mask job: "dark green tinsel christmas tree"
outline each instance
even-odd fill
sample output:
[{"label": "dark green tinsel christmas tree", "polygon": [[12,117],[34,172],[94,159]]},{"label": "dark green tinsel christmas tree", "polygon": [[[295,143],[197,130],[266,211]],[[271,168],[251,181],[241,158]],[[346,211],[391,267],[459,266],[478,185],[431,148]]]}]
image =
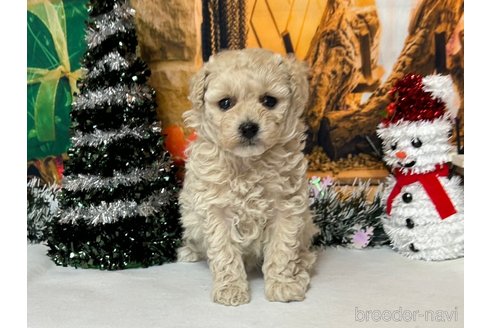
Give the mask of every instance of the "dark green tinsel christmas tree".
[{"label": "dark green tinsel christmas tree", "polygon": [[156,116],[155,91],[146,84],[150,73],[145,63],[136,56],[137,39],[134,23],[134,11],[126,0],[90,0],[89,5],[89,18],[86,36],[88,48],[82,59],[82,66],[86,71],[86,75],[78,84],[80,91],[72,106],[72,145],[68,151],[69,159],[66,164],[62,186],[58,199],[60,210],[48,227],[48,254],[57,265],[113,270],[156,265],[175,260],[176,252],[181,236],[177,198],[179,187],[169,153],[163,149],[160,125]]},{"label": "dark green tinsel christmas tree", "polygon": [[46,226],[58,209],[58,205],[56,195],[59,187],[55,184],[43,184],[41,179],[34,177],[30,177],[27,182],[27,240],[31,243],[40,243],[45,241],[46,235],[45,237]]}]

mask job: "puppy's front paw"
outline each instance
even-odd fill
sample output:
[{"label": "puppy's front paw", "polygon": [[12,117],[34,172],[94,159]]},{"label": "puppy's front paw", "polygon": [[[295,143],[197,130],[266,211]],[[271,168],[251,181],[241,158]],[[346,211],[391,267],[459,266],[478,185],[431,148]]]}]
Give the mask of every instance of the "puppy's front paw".
[{"label": "puppy's front paw", "polygon": [[300,301],[304,300],[307,287],[308,283],[302,280],[291,281],[285,282],[271,280],[266,282],[265,288],[265,292],[266,298],[270,301],[285,302],[294,301]]},{"label": "puppy's front paw", "polygon": [[236,306],[250,302],[250,297],[248,288],[247,284],[241,283],[234,283],[225,286],[217,287],[219,288],[214,288],[213,293],[213,301],[225,305],[231,306]]}]

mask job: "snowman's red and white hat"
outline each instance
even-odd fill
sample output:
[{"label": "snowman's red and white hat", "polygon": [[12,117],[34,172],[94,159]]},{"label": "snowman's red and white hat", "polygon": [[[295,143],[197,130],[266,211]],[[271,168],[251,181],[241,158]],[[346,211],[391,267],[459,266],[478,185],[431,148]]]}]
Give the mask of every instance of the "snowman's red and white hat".
[{"label": "snowman's red and white hat", "polygon": [[402,169],[405,174],[424,173],[433,171],[437,165],[449,162],[452,146],[449,140],[449,133],[452,129],[452,119],[455,118],[460,105],[460,99],[450,76],[432,75],[424,77],[416,74],[409,74],[396,82],[389,94],[391,101],[387,108],[387,115],[378,126],[377,133],[382,140],[384,155],[384,161],[392,168]]},{"label": "snowman's red and white hat", "polygon": [[391,102],[387,107],[387,115],[382,124],[386,126],[403,121],[433,121],[439,118],[447,118],[454,119],[457,115],[460,104],[460,99],[452,80],[450,76],[446,75],[431,75],[424,77],[417,74],[408,74],[401,79],[397,81],[389,93]]}]

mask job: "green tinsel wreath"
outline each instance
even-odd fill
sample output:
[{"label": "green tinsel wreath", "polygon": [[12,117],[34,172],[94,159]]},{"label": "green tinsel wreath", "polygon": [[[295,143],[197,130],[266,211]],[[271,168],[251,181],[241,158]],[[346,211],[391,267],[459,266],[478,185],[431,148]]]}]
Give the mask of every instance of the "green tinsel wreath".
[{"label": "green tinsel wreath", "polygon": [[352,186],[348,186],[342,187],[334,184],[330,178],[321,179],[317,177],[310,178],[310,189],[312,202],[311,207],[314,214],[314,222],[320,228],[320,233],[316,235],[313,241],[314,246],[322,247],[333,246],[341,246],[353,248],[361,248],[379,246],[389,244],[389,240],[383,229],[380,218],[384,211],[384,207],[381,201],[381,195],[382,185],[378,186],[373,197],[368,197],[371,190],[369,183],[356,183]]}]

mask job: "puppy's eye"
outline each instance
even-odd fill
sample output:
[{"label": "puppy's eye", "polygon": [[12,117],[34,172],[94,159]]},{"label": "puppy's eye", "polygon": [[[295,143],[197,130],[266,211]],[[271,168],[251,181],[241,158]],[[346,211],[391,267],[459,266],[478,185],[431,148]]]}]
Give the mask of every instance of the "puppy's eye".
[{"label": "puppy's eye", "polygon": [[414,139],[413,139],[411,143],[414,148],[420,148],[422,145],[422,141],[418,138]]},{"label": "puppy's eye", "polygon": [[275,107],[278,101],[276,98],[268,95],[265,95],[260,98],[260,102],[263,103],[261,104],[267,108],[271,109]]},{"label": "puppy's eye", "polygon": [[235,103],[234,103],[233,99],[229,98],[223,98],[225,99],[221,99],[218,103],[218,105],[221,109],[225,111],[233,107]]},{"label": "puppy's eye", "polygon": [[396,149],[398,145],[398,143],[396,142],[394,143],[390,145],[392,146],[390,146],[392,150],[396,150]]}]

